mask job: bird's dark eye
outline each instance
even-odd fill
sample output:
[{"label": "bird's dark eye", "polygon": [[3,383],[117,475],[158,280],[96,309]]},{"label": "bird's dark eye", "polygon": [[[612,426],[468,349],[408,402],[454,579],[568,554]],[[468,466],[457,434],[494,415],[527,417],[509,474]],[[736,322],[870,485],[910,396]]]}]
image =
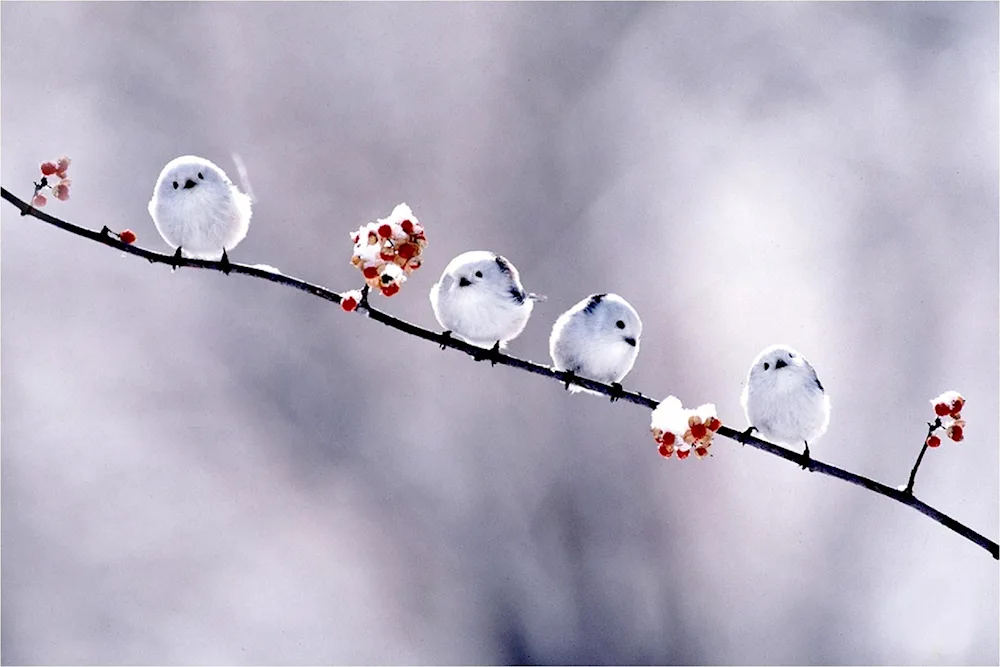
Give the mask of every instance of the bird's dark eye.
[{"label": "bird's dark eye", "polygon": [[173,188],[176,189],[178,188],[178,183],[177,181],[173,181]]},{"label": "bird's dark eye", "polygon": [[476,270],[475,275],[478,278],[482,278],[483,276],[482,272],[481,271],[477,271]]},{"label": "bird's dark eye", "polygon": [[202,173],[200,171],[198,174],[198,178],[203,180],[204,178]]},{"label": "bird's dark eye", "polygon": [[768,370],[770,366],[769,363],[765,362],[763,366],[764,370]]},{"label": "bird's dark eye", "polygon": [[625,324],[622,320],[618,320],[616,323],[616,327],[620,329],[624,329],[625,328]]}]

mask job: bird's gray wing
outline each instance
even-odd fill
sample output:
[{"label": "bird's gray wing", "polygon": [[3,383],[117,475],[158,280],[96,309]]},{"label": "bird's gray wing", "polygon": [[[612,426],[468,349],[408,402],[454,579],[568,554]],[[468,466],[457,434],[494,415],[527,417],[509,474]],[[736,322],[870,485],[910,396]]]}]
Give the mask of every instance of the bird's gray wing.
[{"label": "bird's gray wing", "polygon": [[807,368],[808,368],[811,379],[819,389],[821,392],[825,393],[825,389],[819,379],[817,374],[815,370],[808,361],[804,361]]}]

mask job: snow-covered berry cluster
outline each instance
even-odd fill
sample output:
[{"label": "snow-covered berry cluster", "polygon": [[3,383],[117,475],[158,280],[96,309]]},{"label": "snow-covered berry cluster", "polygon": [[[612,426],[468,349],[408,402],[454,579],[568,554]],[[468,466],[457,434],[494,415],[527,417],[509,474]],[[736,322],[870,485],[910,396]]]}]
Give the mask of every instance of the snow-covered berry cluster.
[{"label": "snow-covered berry cluster", "polygon": [[371,288],[380,290],[384,296],[390,297],[398,292],[407,275],[422,265],[421,255],[427,243],[423,228],[406,203],[398,204],[388,217],[362,226],[351,235],[354,242],[354,253],[351,262],[362,271],[366,282]]},{"label": "snow-covered berry cluster", "polygon": [[706,457],[714,434],[723,425],[717,417],[715,404],[705,404],[693,409],[684,409],[680,400],[673,396],[669,396],[661,402],[651,415],[651,430],[661,456],[669,459],[675,452],[679,459],[686,459],[692,452],[699,458]]},{"label": "snow-covered berry cluster", "polygon": [[65,156],[55,161],[48,161],[41,164],[40,169],[42,176],[41,180],[35,183],[35,190],[32,200],[32,206],[38,208],[45,207],[48,198],[41,192],[45,189],[50,189],[52,196],[61,201],[69,200],[71,180],[66,176],[71,160]]},{"label": "snow-covered berry cluster", "polygon": [[965,404],[965,398],[956,391],[948,391],[929,401],[933,406],[939,425],[933,428],[926,441],[928,447],[934,448],[940,446],[941,438],[935,433],[940,429],[944,429],[946,437],[956,442],[961,442],[964,438],[965,421],[961,418],[961,411]]}]

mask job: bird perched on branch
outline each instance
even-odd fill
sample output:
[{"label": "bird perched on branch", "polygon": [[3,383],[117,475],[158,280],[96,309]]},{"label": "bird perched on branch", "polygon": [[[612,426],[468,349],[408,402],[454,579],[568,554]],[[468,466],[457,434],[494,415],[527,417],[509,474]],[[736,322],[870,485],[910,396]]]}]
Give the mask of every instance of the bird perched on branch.
[{"label": "bird perched on branch", "polygon": [[429,297],[437,320],[447,335],[453,334],[478,347],[491,348],[490,353],[496,354],[522,332],[532,312],[534,302],[544,300],[543,296],[526,292],[521,284],[517,268],[504,257],[488,251],[468,251],[454,258],[446,267],[439,280],[431,289]]},{"label": "bird perched on branch", "polygon": [[207,259],[221,258],[223,264],[228,264],[227,250],[231,250],[246,237],[251,217],[251,199],[234,185],[223,170],[207,159],[190,155],[176,158],[165,165],[158,178],[148,209],[157,229],[167,244],[176,249],[175,257],[178,261],[182,256]]},{"label": "bird perched on branch", "polygon": [[[554,324],[550,338],[550,355],[556,368],[561,371],[613,385],[620,393],[621,387],[620,382],[632,368],[638,354],[642,323],[636,310],[623,298],[616,294],[594,294],[582,300],[560,316]],[[571,392],[592,391],[567,382],[567,387]]]},{"label": "bird perched on branch", "polygon": [[809,446],[825,433],[829,424],[831,407],[829,398],[813,367],[804,356],[786,345],[773,345],[763,350],[752,363],[741,398],[749,426],[744,434],[757,430],[765,439],[777,444],[794,445],[804,443],[803,455],[808,463],[810,456]]}]

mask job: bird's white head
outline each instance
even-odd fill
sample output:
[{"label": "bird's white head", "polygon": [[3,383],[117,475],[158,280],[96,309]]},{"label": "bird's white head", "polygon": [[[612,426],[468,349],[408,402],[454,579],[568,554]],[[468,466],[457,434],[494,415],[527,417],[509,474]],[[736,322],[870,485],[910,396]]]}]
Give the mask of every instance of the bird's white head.
[{"label": "bird's white head", "polygon": [[233,185],[223,170],[207,159],[190,155],[176,158],[167,163],[159,175],[154,191],[154,196],[163,201],[174,201],[178,202],[195,199],[206,194],[226,193]]},{"label": "bird's white head", "polygon": [[748,386],[752,391],[755,387],[778,389],[789,389],[804,386],[816,389],[822,392],[823,388],[813,368],[805,357],[789,346],[780,344],[766,347],[754,361],[748,376]]},{"label": "bird's white head", "polygon": [[461,292],[467,290],[474,293],[487,293],[505,297],[510,297],[516,302],[523,302],[527,297],[521,284],[518,271],[511,262],[503,257],[487,251],[468,251],[454,258],[443,272],[452,279],[452,289]]},{"label": "bird's white head", "polygon": [[581,309],[584,327],[595,340],[610,344],[622,343],[638,349],[642,330],[642,322],[636,310],[624,299],[615,293],[591,295]]}]

